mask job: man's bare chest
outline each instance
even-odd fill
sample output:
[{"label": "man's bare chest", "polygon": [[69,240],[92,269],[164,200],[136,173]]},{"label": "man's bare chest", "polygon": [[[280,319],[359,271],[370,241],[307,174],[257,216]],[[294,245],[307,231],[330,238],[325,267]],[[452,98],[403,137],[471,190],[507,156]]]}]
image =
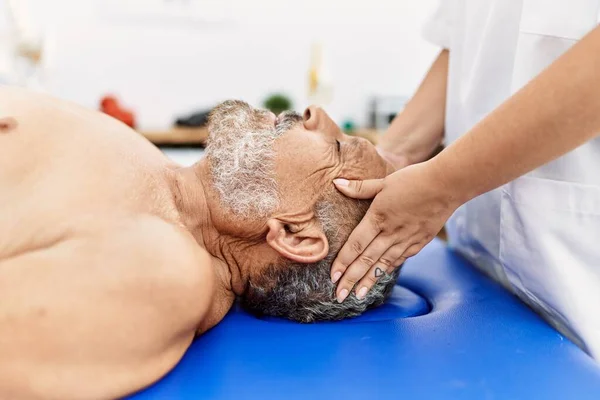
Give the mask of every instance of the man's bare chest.
[{"label": "man's bare chest", "polygon": [[74,235],[93,234],[96,230],[109,229],[112,222],[141,215],[152,215],[169,220],[176,218],[168,177],[169,163],[157,149],[146,147],[151,145],[133,138],[120,139],[109,135],[105,138],[99,135],[73,132],[74,139],[68,140],[69,135],[60,132],[54,140],[42,139],[32,147],[35,136],[40,137],[36,132],[27,137],[27,132],[18,132],[22,137],[13,137],[11,144],[3,137],[5,146],[0,148],[0,260],[15,254],[46,246]]}]

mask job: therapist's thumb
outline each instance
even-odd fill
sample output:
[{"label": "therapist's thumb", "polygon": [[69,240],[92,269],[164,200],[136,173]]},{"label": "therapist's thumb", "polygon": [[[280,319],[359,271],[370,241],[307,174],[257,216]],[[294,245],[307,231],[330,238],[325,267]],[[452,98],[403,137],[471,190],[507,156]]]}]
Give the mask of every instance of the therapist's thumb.
[{"label": "therapist's thumb", "polygon": [[348,180],[339,178],[333,181],[337,189],[346,196],[357,199],[370,199],[375,197],[383,188],[383,179],[361,180]]}]

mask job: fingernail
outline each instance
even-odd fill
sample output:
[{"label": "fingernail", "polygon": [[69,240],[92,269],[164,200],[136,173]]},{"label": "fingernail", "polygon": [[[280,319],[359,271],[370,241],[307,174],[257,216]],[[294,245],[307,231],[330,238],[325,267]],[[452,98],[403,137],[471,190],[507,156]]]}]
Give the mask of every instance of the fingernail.
[{"label": "fingernail", "polygon": [[347,289],[343,289],[340,293],[338,297],[337,298],[338,303],[342,303],[346,298],[348,295],[349,291]]},{"label": "fingernail", "polygon": [[358,291],[357,296],[357,297],[360,301],[361,300],[366,296],[368,289],[367,287],[363,287]]},{"label": "fingernail", "polygon": [[333,180],[334,184],[344,187],[349,186],[349,182],[347,179],[339,178]]},{"label": "fingernail", "polygon": [[332,282],[335,283],[339,280],[342,274],[339,270],[338,272],[335,272],[332,278]]}]

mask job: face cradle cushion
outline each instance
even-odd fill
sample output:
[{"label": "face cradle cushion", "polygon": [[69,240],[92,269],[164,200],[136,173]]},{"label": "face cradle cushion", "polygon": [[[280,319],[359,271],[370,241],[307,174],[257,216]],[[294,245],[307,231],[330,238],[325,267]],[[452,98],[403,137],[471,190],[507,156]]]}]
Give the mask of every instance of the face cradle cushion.
[{"label": "face cradle cushion", "polygon": [[195,341],[178,366],[159,383],[129,398],[134,400],[162,399],[196,400],[249,399],[272,400],[357,399],[600,399],[600,366],[500,286],[483,276],[437,239],[405,264],[399,279],[403,286],[397,286],[387,304],[352,320],[304,325],[273,318],[258,318],[236,308],[215,328]]}]

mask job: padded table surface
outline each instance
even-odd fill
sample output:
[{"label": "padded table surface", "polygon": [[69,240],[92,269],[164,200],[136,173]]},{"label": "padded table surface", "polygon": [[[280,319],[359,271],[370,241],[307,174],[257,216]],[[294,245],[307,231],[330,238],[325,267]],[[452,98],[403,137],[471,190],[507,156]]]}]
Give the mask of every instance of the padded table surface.
[{"label": "padded table surface", "polygon": [[194,342],[178,366],[160,382],[130,398],[138,400],[159,399],[303,399],[535,399],[600,399],[600,366],[567,339],[557,332],[505,290],[479,273],[464,260],[447,249],[442,242],[436,240],[404,265],[399,280],[403,287],[397,286],[389,303],[352,320],[304,325],[271,318],[259,319],[235,307],[216,328]]}]

